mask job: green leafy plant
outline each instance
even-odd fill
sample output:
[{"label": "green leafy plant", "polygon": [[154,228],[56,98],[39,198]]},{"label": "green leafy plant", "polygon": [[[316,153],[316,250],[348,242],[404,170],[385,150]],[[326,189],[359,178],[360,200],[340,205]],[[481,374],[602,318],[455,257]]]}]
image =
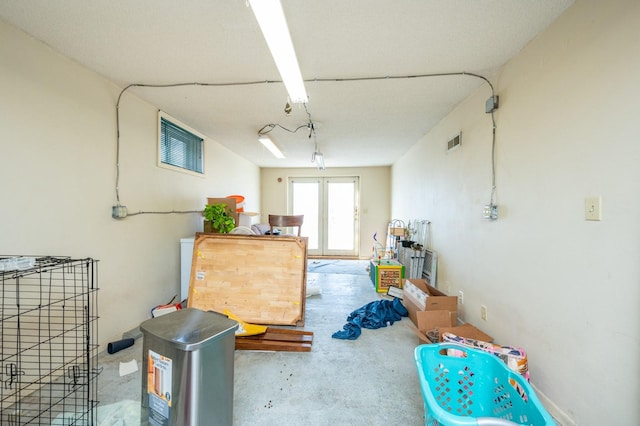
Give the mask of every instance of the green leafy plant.
[{"label": "green leafy plant", "polygon": [[226,204],[222,203],[217,204],[206,205],[203,211],[203,215],[206,221],[210,222],[213,232],[228,233],[235,228],[235,219],[229,215]]}]

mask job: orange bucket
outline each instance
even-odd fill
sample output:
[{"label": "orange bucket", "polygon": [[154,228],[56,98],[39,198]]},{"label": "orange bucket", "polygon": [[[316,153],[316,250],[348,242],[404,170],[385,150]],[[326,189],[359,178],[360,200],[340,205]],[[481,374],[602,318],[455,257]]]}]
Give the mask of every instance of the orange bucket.
[{"label": "orange bucket", "polygon": [[231,198],[236,200],[236,212],[240,213],[244,211],[245,197],[240,195],[229,195],[225,198]]}]

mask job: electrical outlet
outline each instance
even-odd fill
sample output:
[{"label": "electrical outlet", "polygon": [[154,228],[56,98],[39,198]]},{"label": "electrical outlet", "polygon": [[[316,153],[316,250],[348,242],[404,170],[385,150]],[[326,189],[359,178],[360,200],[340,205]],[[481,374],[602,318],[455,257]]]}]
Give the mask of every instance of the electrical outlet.
[{"label": "electrical outlet", "polygon": [[458,304],[463,305],[464,303],[464,295],[463,291],[459,291],[458,294]]},{"label": "electrical outlet", "polygon": [[485,321],[487,320],[487,308],[485,305],[481,305],[480,313],[481,315],[481,319]]}]

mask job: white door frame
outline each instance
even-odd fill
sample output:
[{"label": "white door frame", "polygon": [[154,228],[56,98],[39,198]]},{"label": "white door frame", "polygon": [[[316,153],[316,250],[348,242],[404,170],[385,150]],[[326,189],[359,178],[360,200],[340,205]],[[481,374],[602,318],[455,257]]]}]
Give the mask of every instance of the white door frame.
[{"label": "white door frame", "polygon": [[[316,183],[318,186],[318,210],[317,214],[318,220],[316,234],[318,237],[317,248],[309,248],[308,254],[319,256],[353,256],[357,257],[359,254],[359,177],[355,176],[350,176],[346,177],[293,177],[289,178],[289,193],[292,195],[289,197],[288,210],[291,214],[302,214],[302,211],[294,211],[294,195],[293,187],[294,183]],[[353,214],[353,249],[347,250],[329,249],[328,245],[329,225],[328,221],[329,216],[328,187],[331,183],[353,183],[354,187]],[[313,226],[313,223],[308,223],[308,226]],[[305,228],[303,224],[303,236]]]}]

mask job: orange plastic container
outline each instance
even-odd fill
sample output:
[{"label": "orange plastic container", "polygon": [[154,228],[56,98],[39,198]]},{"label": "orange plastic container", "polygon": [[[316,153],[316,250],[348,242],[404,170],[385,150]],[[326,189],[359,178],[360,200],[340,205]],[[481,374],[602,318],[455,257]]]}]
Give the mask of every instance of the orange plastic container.
[{"label": "orange plastic container", "polygon": [[241,195],[229,195],[225,198],[232,198],[236,200],[236,212],[240,213],[244,211],[245,197]]}]

